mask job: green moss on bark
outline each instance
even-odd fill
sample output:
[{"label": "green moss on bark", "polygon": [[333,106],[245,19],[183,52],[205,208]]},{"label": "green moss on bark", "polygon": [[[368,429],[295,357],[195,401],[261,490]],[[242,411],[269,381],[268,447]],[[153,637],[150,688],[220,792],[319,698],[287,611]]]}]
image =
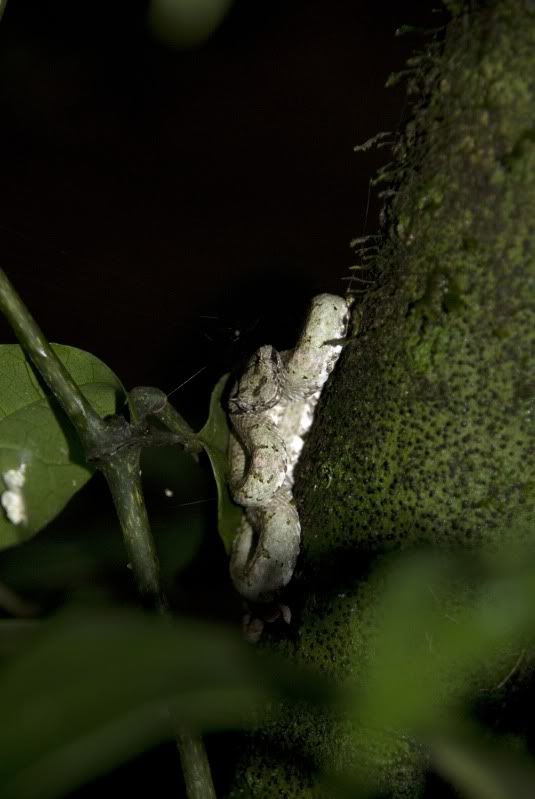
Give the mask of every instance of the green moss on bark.
[{"label": "green moss on bark", "polygon": [[[523,0],[502,0],[451,22],[442,52],[431,50],[426,69],[415,74],[410,85],[419,92],[416,113],[396,147],[389,170],[400,178],[387,212],[384,241],[376,263],[381,281],[357,308],[360,328],[343,353],[335,378],[330,382],[304,453],[297,486],[304,534],[301,574],[295,579],[297,628],[293,637],[273,646],[337,678],[358,680],[372,657],[377,588],[366,579],[371,563],[386,551],[424,543],[441,548],[501,545],[522,531],[529,537],[535,498],[535,7]],[[384,785],[396,796],[417,796],[425,757],[402,737],[393,738],[388,753],[364,741],[358,752],[340,719],[314,725],[307,710],[252,738],[231,796],[326,797],[314,771],[324,764],[351,768],[360,756],[375,758]],[[505,669],[517,654],[504,652],[495,672]],[[280,759],[283,751],[307,753],[305,758]]]},{"label": "green moss on bark", "polygon": [[307,448],[300,482],[300,502],[305,514],[307,563],[348,550],[376,549],[422,542],[443,546],[489,543],[506,534],[521,510],[533,510],[535,462],[534,448],[535,276],[535,20],[521,2],[501,2],[492,14],[465,28],[460,21],[451,34],[428,105],[421,108],[400,148],[404,178],[390,212],[393,222],[381,258],[389,261],[385,284],[364,305],[360,332],[348,347]]}]

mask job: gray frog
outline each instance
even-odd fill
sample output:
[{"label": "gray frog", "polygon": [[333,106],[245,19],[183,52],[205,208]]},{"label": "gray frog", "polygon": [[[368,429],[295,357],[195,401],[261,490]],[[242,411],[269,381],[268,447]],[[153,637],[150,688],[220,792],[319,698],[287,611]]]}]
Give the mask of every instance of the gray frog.
[{"label": "gray frog", "polygon": [[[348,303],[343,297],[322,293],[313,299],[303,330],[295,349],[280,353],[270,346],[262,346],[248,361],[242,374],[234,385],[229,398],[229,412],[232,428],[229,446],[230,489],[233,499],[245,509],[243,520],[235,536],[230,561],[230,574],[236,590],[251,603],[271,603],[292,578],[300,548],[301,531],[299,518],[293,499],[294,472],[323,387],[339,357],[347,330],[349,314]],[[260,637],[262,624],[258,623],[250,638]],[[284,620],[289,621],[289,610],[281,605]]]}]

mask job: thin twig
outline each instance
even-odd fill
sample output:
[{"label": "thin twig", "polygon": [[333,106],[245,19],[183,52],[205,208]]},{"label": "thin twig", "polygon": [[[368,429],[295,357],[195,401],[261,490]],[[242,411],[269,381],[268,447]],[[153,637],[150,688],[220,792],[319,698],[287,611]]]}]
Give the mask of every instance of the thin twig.
[{"label": "thin twig", "polygon": [[164,425],[166,429],[178,436],[185,449],[191,453],[201,453],[203,447],[197,435],[185,420],[168,401],[168,396],[162,391],[154,387],[140,387],[133,388],[129,393],[129,400],[132,409],[139,421],[148,418],[156,419]]}]

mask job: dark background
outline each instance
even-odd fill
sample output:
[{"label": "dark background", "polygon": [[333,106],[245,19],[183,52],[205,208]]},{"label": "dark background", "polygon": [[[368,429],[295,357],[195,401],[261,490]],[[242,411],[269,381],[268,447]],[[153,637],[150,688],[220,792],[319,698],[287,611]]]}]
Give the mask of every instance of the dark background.
[{"label": "dark background", "polygon": [[[373,200],[366,220],[369,181],[388,151],[354,152],[354,146],[382,130],[396,130],[408,112],[404,87],[384,90],[385,80],[422,41],[418,35],[395,37],[396,28],[405,23],[436,25],[439,16],[417,2],[400,4],[397,11],[382,3],[305,0],[238,0],[213,38],[193,51],[178,51],[160,44],[146,27],[146,2],[114,0],[101,4],[54,0],[10,0],[0,27],[0,261],[51,341],[72,344],[100,356],[128,386],[152,383],[169,392],[203,366],[208,368],[173,398],[200,423],[211,386],[220,374],[260,343],[291,346],[310,295],[319,291],[343,292],[352,258],[350,239],[376,228],[376,205]],[[13,340],[3,326],[2,340]]]},{"label": "dark background", "polygon": [[[154,384],[169,393],[204,366],[204,371],[173,395],[174,404],[196,425],[204,420],[211,388],[221,375],[262,342],[285,348],[292,346],[310,296],[319,291],[343,292],[352,261],[350,239],[377,228],[377,203],[368,185],[377,167],[389,157],[386,149],[355,153],[353,147],[380,131],[396,131],[410,113],[403,86],[385,91],[384,82],[424,40],[416,35],[395,37],[396,28],[405,23],[436,26],[443,20],[420,2],[401,2],[396,9],[382,3],[308,0],[237,0],[222,25],[206,44],[190,51],[173,50],[152,37],[146,26],[146,3],[133,0],[82,3],[71,0],[10,0],[0,26],[0,261],[49,339],[83,348],[102,358],[127,386]],[[240,619],[240,606],[228,584],[224,551],[215,535],[215,491],[209,474],[176,469],[174,481],[161,478],[162,464],[146,471],[149,506],[158,537],[159,518],[190,542],[178,557],[187,561],[200,546],[200,554],[181,576],[172,600],[175,610]],[[63,593],[87,578],[87,566],[66,558],[64,545],[89,540],[100,580],[107,569],[100,563],[121,540],[117,530],[109,533],[110,503],[103,481],[93,480],[53,525],[23,547],[0,554],[1,578],[24,593],[37,586],[40,601],[62,602]],[[154,795],[153,774],[160,774],[162,793],[177,793],[180,783],[171,744],[129,766],[129,795]],[[172,485],[178,522],[161,508],[162,485]],[[86,799],[115,784],[106,777],[78,793]],[[124,592],[132,582],[119,552],[120,573],[112,578]],[[225,760],[216,741],[210,754],[224,783]],[[14,341],[6,324],[0,319],[0,341]],[[179,504],[199,499],[199,516]],[[163,564],[168,563],[163,532],[158,541]],[[125,776],[121,769],[115,777],[124,790]]]}]

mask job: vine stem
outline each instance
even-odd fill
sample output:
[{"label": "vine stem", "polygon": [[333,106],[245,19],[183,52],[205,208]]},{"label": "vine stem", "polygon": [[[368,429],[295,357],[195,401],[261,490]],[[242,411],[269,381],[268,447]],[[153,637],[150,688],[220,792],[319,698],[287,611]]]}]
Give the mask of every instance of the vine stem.
[{"label": "vine stem", "polygon": [[[89,403],[43,334],[6,275],[0,267],[0,309],[12,327],[23,349],[61,406],[80,437],[86,453],[98,453],[96,464],[105,476],[113,499],[138,589],[141,594],[151,599],[162,614],[167,614],[167,604],[161,588],[159,563],[145,506],[140,475],[140,451],[143,444],[133,438],[131,426],[124,420],[103,420]],[[188,799],[212,799],[216,797],[206,752],[201,737],[181,727],[173,718],[175,737],[181,760]],[[182,431],[187,439],[195,436],[181,419]]]},{"label": "vine stem", "polygon": [[140,474],[140,450],[136,448],[127,448],[121,450],[98,464],[108,483],[122,531],[129,558],[129,565],[132,569],[140,593],[152,599],[160,611],[164,611],[167,605],[161,591],[159,561],[155,548],[143,496]]},{"label": "vine stem", "polygon": [[100,442],[100,436],[106,432],[106,422],[99,416],[86,399],[63,364],[57,356],[7,277],[4,271],[0,268],[0,309],[10,324],[22,347],[37,369],[60,404],[73,425],[86,448],[97,446]]}]

